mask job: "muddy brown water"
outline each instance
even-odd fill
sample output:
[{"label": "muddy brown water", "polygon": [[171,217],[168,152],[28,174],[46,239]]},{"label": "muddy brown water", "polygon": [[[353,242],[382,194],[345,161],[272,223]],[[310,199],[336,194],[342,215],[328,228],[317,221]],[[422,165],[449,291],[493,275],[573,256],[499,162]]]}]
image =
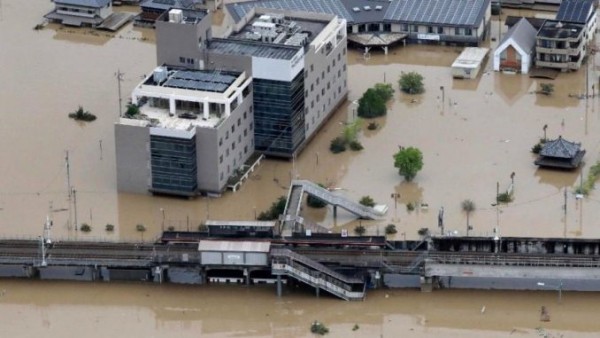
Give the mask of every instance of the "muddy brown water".
[{"label": "muddy brown water", "polygon": [[[47,213],[56,221],[52,231],[55,238],[150,240],[157,236],[163,224],[180,230],[194,229],[205,219],[251,219],[279,196],[285,195],[292,176],[318,181],[355,200],[367,194],[390,207],[385,220],[362,222],[371,234],[382,233],[385,224],[395,223],[399,231],[395,238],[416,238],[418,229],[425,226],[437,232],[437,212],[444,206],[446,230],[464,232],[466,220],[459,203],[467,197],[478,205],[471,218],[475,234],[489,235],[496,226],[502,235],[598,237],[598,195],[594,192],[583,201],[576,201],[571,190],[598,159],[600,99],[578,100],[567,95],[585,93],[585,72],[562,74],[554,81],[555,93],[549,97],[532,94],[543,81],[491,72],[489,59],[477,80],[451,80],[449,67],[460,51],[455,48],[435,46],[412,46],[392,49],[387,56],[375,50],[368,59],[355,49],[348,52],[350,94],[346,102],[294,162],[266,160],[238,192],[216,199],[198,198],[190,200],[117,193],[116,186],[113,126],[118,116],[117,69],[125,73],[121,87],[124,100],[141,78],[155,66],[154,31],[128,26],[115,34],[49,25],[39,32],[32,29],[54,5],[44,0],[0,0],[0,213],[0,236],[39,237]],[[307,293],[289,294],[277,300],[272,287],[245,288],[234,286],[186,287],[127,284],[91,284],[20,282],[0,280],[0,324],[7,336],[32,337],[44,332],[56,337],[123,335],[124,331],[133,336],[309,336],[306,326],[316,318],[329,324],[332,336],[428,336],[467,337],[519,335],[535,336],[537,326],[563,331],[569,336],[593,336],[600,328],[593,316],[597,295],[573,293],[562,307],[550,306],[552,322],[539,323],[539,306],[553,304],[555,293],[483,293],[466,291],[436,292],[430,295],[409,291],[371,292],[365,303],[347,303],[324,297],[317,300]],[[345,122],[353,119],[354,101],[373,83],[385,81],[395,84],[402,71],[417,71],[425,76],[426,93],[413,97],[396,92],[386,117],[375,120],[380,125],[376,131],[363,130],[360,136],[364,151],[331,155],[328,142],[340,133]],[[558,172],[536,169],[529,149],[543,134],[542,125],[546,124],[549,138],[560,136],[582,142],[587,151],[582,171]],[[399,146],[418,146],[424,153],[425,166],[413,182],[404,182],[393,167],[392,156]],[[336,231],[352,228],[360,222],[342,211],[334,221],[331,209],[312,210],[304,207],[303,215]],[[503,191],[507,188],[515,171],[515,202],[493,208],[497,181]],[[66,117],[80,105],[98,116],[98,121],[81,125]],[[76,189],[77,215],[68,202],[65,157],[69,151],[71,184]],[[73,231],[74,218],[93,227],[90,234]],[[406,203],[425,202],[430,208],[407,212]],[[149,230],[142,234],[135,232],[135,224],[144,224]],[[595,63],[590,68],[590,80],[599,78]],[[106,223],[115,224],[116,232],[104,232]],[[563,207],[565,187],[568,191],[566,219]],[[441,103],[441,85],[444,89],[445,102]],[[390,196],[399,193],[396,205]],[[135,11],[131,6],[118,10]],[[351,331],[356,322],[361,329]]]}]

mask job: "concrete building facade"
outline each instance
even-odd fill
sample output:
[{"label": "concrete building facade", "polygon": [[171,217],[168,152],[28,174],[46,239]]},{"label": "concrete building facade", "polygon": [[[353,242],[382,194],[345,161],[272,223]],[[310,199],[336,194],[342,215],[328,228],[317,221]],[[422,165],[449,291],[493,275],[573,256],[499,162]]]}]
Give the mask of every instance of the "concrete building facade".
[{"label": "concrete building facade", "polygon": [[212,38],[209,20],[197,23],[191,27],[174,23],[169,20],[160,20],[156,23],[157,33],[157,61],[162,63],[200,69],[215,69],[244,72],[253,78],[254,119],[255,123],[255,149],[267,155],[282,157],[292,157],[299,152],[336,107],[344,102],[347,92],[346,57],[346,22],[332,15],[256,8],[247,12],[245,16],[235,24],[225,38]]},{"label": "concrete building facade", "polygon": [[109,0],[55,0],[55,9],[51,12],[44,16],[51,21],[71,26],[88,26],[95,27],[99,25],[113,13],[112,2]]},{"label": "concrete building facade", "polygon": [[251,79],[244,73],[225,72],[212,70],[191,70],[160,66],[132,91],[132,103],[140,106],[140,114],[122,117],[115,128],[117,163],[117,181],[119,190],[138,193],[148,192],[189,196],[193,196],[201,192],[218,194],[225,189],[228,181],[253,153],[254,149]]}]

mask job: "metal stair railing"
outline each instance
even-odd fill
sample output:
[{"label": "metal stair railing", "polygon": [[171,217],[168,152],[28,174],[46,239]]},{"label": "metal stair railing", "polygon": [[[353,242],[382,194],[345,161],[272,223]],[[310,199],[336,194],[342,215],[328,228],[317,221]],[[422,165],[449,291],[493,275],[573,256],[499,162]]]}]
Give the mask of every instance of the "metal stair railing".
[{"label": "metal stair railing", "polygon": [[383,215],[371,208],[362,205],[342,196],[338,196],[310,181],[304,180],[292,180],[292,186],[297,185],[302,185],[305,192],[318,198],[330,204],[341,207],[352,213],[364,218],[377,219]]},{"label": "metal stair railing", "polygon": [[322,264],[305,256],[296,253],[288,249],[275,248],[271,250],[271,257],[282,257],[290,259],[290,260],[299,262],[315,270],[319,271],[345,283],[351,284],[354,283],[363,283],[363,279],[348,277],[336,272]]}]

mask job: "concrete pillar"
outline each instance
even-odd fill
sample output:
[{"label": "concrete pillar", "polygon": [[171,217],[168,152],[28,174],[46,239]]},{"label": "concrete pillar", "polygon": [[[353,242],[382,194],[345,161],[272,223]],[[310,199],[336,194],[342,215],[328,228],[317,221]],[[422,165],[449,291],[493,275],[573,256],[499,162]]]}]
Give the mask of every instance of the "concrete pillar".
[{"label": "concrete pillar", "polygon": [[174,98],[169,98],[169,111],[170,115],[175,115],[176,113],[176,102]]},{"label": "concrete pillar", "polygon": [[320,288],[318,285],[315,290],[316,294],[316,297],[319,298],[320,296]]},{"label": "concrete pillar", "polygon": [[384,46],[383,48],[385,56],[386,55],[388,54],[388,46]]},{"label": "concrete pillar", "polygon": [[420,277],[420,281],[421,291],[424,292],[432,292],[433,288],[433,277],[428,277],[422,276]]},{"label": "concrete pillar", "polygon": [[246,285],[249,286],[250,284],[250,272],[248,268],[244,268],[244,272],[245,280]]},{"label": "concrete pillar", "polygon": [[138,101],[138,97],[136,95],[132,95],[131,98],[132,104],[137,105]]},{"label": "concrete pillar", "polygon": [[155,266],[153,270],[153,281],[158,283],[162,283],[163,279],[162,267],[159,266]]},{"label": "concrete pillar", "polygon": [[241,89],[237,91],[237,98],[236,96],[238,106],[242,104],[243,100],[243,93],[242,93],[243,91]]},{"label": "concrete pillar", "polygon": [[203,117],[204,119],[208,119],[209,117],[209,103],[206,101],[202,101],[203,105]]},{"label": "concrete pillar", "polygon": [[230,116],[231,112],[231,104],[227,102],[223,105],[225,105],[225,114],[226,116]]},{"label": "concrete pillar", "polygon": [[282,296],[282,284],[281,275],[277,275],[277,296],[280,297]]}]

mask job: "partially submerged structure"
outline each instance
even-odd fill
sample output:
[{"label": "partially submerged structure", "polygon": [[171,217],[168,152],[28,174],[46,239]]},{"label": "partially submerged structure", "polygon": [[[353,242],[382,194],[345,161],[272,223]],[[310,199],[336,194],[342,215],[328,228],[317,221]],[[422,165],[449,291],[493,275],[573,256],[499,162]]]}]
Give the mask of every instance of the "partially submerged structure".
[{"label": "partially submerged structure", "polygon": [[535,164],[541,167],[546,167],[562,169],[574,169],[579,166],[585,153],[585,149],[581,149],[581,144],[568,141],[559,136],[559,138],[555,140],[547,141],[543,146],[538,158],[535,162]]},{"label": "partially submerged structure", "polygon": [[486,57],[489,50],[488,48],[478,47],[466,47],[463,51],[453,63],[452,66],[452,74],[453,78],[473,79],[477,77],[480,71],[482,64]]},{"label": "partially submerged structure", "polygon": [[140,5],[141,12],[134,19],[134,24],[138,26],[153,27],[158,17],[172,9],[198,9],[203,2],[200,0],[145,0]]},{"label": "partially submerged structure", "polygon": [[526,18],[521,18],[517,23],[512,26],[502,39],[494,52],[493,61],[493,67],[495,71],[519,72],[527,75],[533,62],[533,56],[535,56],[535,47],[537,31]]},{"label": "partially submerged structure", "polygon": [[53,11],[45,15],[45,18],[53,22],[60,23],[64,25],[82,27],[80,26],[94,27],[98,26],[113,13],[111,0],[54,0],[55,7]]},{"label": "partially submerged structure", "polygon": [[412,0],[390,1],[352,0],[259,0],[229,4],[225,6],[236,24],[243,20],[247,13],[257,7],[332,14],[346,20],[347,24],[348,40],[368,48],[376,46],[381,47],[387,52],[387,46],[406,39],[410,42],[461,45],[479,45],[486,37],[489,31],[489,26],[491,15],[491,0]]}]

